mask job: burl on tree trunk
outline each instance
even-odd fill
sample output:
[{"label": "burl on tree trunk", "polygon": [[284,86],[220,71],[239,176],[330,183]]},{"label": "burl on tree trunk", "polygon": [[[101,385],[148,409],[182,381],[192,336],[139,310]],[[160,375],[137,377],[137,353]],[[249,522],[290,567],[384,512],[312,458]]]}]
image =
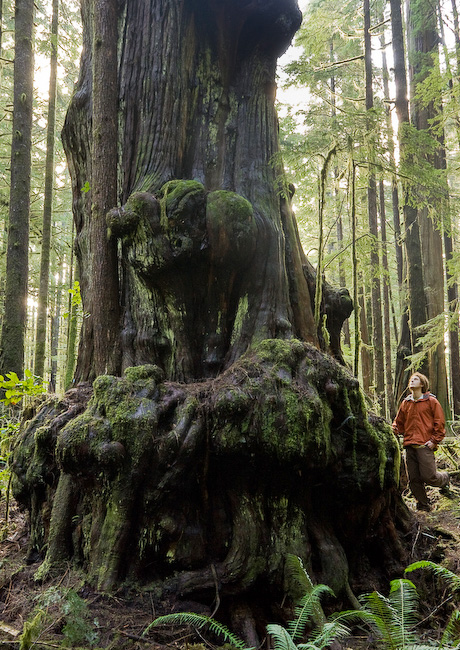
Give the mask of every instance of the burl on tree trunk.
[{"label": "burl on tree trunk", "polygon": [[[96,156],[91,126],[94,93],[91,58],[103,51],[103,35],[93,36],[90,2],[82,2],[85,40],[80,79],[67,116],[64,137],[73,184],[78,256],[85,317],[76,376],[78,382],[94,381],[94,393],[83,385],[72,390],[61,400],[46,404],[22,430],[13,457],[15,497],[31,511],[31,560],[48,548],[39,576],[70,559],[81,564],[100,589],[109,589],[124,580],[149,583],[156,592],[211,601],[216,596],[240,604],[283,592],[283,563],[288,552],[302,557],[311,575],[351,598],[350,585],[358,590],[374,567],[391,573],[401,559],[395,512],[405,513],[397,492],[399,452],[388,425],[367,416],[358,382],[333,357],[340,360],[340,329],[352,306],[349,295],[324,285],[322,308],[328,332],[314,322],[315,273],[303,254],[278,153],[277,119],[274,107],[276,62],[302,19],[295,0],[134,0],[118,2],[118,206],[107,205],[107,245],[118,252],[118,263],[106,286],[119,276],[119,303],[113,308],[113,293],[93,282],[99,261],[91,185]],[[107,348],[107,366],[120,359],[111,375],[95,376],[105,334],[99,319],[104,303],[111,314],[117,313],[119,355]]]}]

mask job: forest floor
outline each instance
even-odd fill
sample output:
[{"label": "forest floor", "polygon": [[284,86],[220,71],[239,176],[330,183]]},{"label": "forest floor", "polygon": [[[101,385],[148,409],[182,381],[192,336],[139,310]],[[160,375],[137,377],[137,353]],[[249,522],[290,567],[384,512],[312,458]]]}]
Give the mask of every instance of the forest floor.
[{"label": "forest floor", "polygon": [[[161,650],[202,650],[215,647],[186,629],[155,629],[142,636],[143,632],[155,617],[168,611],[168,603],[162,603],[161,611],[157,611],[148,592],[129,592],[122,590],[112,595],[100,594],[88,587],[80,573],[70,569],[54,581],[39,584],[34,579],[38,564],[26,565],[26,552],[28,533],[26,518],[13,503],[10,509],[8,527],[0,544],[0,650],[47,650],[51,648],[98,648],[106,650]],[[450,497],[443,496],[435,488],[429,488],[433,509],[430,513],[414,512],[412,529],[408,534],[407,545],[410,550],[410,562],[422,559],[438,562],[460,576],[460,477],[454,475]],[[424,580],[421,586],[420,637],[432,641],[440,637],[447,617],[454,607],[451,596]],[[375,648],[369,635],[364,632],[349,641],[333,646],[337,650],[362,650]],[[407,491],[403,496],[409,508],[414,510],[414,503]],[[5,500],[0,501],[0,518],[4,521]]]}]

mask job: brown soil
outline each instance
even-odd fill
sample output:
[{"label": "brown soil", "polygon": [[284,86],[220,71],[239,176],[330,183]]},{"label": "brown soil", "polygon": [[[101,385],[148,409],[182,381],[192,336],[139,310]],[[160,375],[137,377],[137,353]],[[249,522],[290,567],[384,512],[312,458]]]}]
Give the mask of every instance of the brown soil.
[{"label": "brown soil", "polygon": [[[51,648],[99,648],[115,650],[147,650],[151,648],[190,648],[201,640],[187,630],[155,629],[142,636],[145,629],[155,617],[171,611],[167,601],[155,605],[149,592],[121,590],[112,595],[97,593],[85,583],[83,575],[71,568],[57,578],[44,584],[37,583],[33,578],[39,564],[27,566],[25,562],[28,533],[26,518],[13,503],[10,509],[9,521],[0,544],[0,650],[18,650],[25,623],[32,621],[41,610],[42,617],[32,637],[31,645],[23,645],[24,649],[44,650]],[[406,538],[411,562],[424,559],[439,563],[460,575],[460,477],[454,477],[450,497],[443,496],[434,488],[429,490],[433,508],[431,513],[414,512],[413,525]],[[454,606],[449,593],[442,591],[432,578],[419,572],[406,576],[416,582],[421,598],[421,606],[423,635],[432,639],[439,638],[446,619]],[[364,650],[374,647],[370,639],[363,633],[359,637],[335,648]],[[77,594],[87,604],[87,612],[73,618],[75,606],[62,595]],[[184,610],[199,611],[196,603],[184,603]],[[5,521],[5,499],[0,502],[0,520]],[[404,497],[410,509],[414,509],[414,502],[407,491]],[[72,622],[77,631],[72,633],[65,625],[72,627]],[[78,632],[78,624],[83,625],[83,631]],[[91,637],[94,632],[97,636],[92,644]],[[212,615],[202,607],[201,613]],[[202,643],[212,647],[208,642],[202,639]]]}]

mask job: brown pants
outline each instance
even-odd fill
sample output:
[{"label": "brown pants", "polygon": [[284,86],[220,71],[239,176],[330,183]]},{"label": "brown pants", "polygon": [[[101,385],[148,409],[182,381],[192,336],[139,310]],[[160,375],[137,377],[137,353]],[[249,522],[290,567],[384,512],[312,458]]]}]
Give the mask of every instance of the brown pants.
[{"label": "brown pants", "polygon": [[425,488],[425,484],[436,487],[443,487],[449,483],[449,476],[447,472],[437,472],[435,457],[433,451],[427,447],[413,447],[409,446],[405,448],[406,454],[406,468],[409,480],[409,484],[413,495],[417,501],[424,506],[429,504]]}]

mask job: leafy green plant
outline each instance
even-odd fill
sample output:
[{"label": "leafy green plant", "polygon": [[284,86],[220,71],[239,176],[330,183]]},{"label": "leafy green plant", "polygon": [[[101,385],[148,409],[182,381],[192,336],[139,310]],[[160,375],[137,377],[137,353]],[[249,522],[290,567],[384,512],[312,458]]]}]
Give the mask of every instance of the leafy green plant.
[{"label": "leafy green plant", "polygon": [[[79,281],[75,280],[72,287],[68,291],[70,295],[70,302],[71,308],[77,309],[81,306],[82,302],[81,294],[80,285]],[[63,315],[64,318],[68,318],[71,314],[68,312],[64,312]]]},{"label": "leafy green plant", "polygon": [[32,374],[30,370],[26,369],[24,375],[24,379],[21,380],[15,372],[10,372],[6,374],[6,378],[0,374],[0,389],[4,394],[0,401],[6,405],[16,405],[25,397],[34,397],[47,391],[43,382],[39,377]]},{"label": "leafy green plant", "polygon": [[[409,573],[418,570],[423,570],[432,573],[436,578],[445,583],[447,587],[450,591],[452,596],[457,592],[460,592],[460,577],[446,568],[440,565],[430,561],[418,561],[410,565],[405,569],[405,573]],[[449,619],[441,639],[439,649],[460,648],[460,611],[455,608]]]},{"label": "leafy green plant", "polygon": [[69,648],[83,645],[88,648],[94,647],[99,638],[97,620],[91,620],[89,611],[86,602],[71,588],[61,588],[53,585],[37,598],[37,604],[32,613],[29,620],[25,622],[20,640],[20,650],[28,650],[44,637],[45,633],[58,626],[62,626],[63,643],[58,647]]},{"label": "leafy green plant", "polygon": [[[272,637],[274,650],[324,650],[334,641],[352,637],[351,626],[365,624],[376,636],[375,647],[384,650],[460,650],[460,612],[456,610],[450,618],[440,641],[434,643],[422,642],[417,632],[419,596],[415,584],[410,580],[403,578],[391,581],[389,595],[385,596],[376,591],[362,595],[359,599],[360,609],[343,611],[326,618],[321,603],[321,597],[334,595],[331,589],[324,584],[314,585],[298,556],[288,556],[286,562],[286,576],[291,594],[301,594],[297,599],[294,612],[295,616],[285,627],[279,624],[267,624],[267,631]],[[171,625],[187,625],[200,629],[206,628],[240,650],[245,650],[244,642],[214,619],[193,613],[177,613],[156,618],[145,630],[144,635],[153,627],[164,624]],[[444,581],[453,592],[460,591],[460,577],[448,570],[432,562],[421,561],[412,564],[406,569],[406,573],[420,569],[428,570]]]},{"label": "leafy green plant", "polygon": [[[7,503],[9,490],[10,474],[8,467],[8,460],[13,439],[18,429],[22,411],[17,405],[25,398],[37,396],[47,391],[42,380],[38,377],[34,376],[31,371],[26,369],[24,375],[24,379],[21,380],[15,372],[8,372],[6,376],[0,375],[0,490],[6,491]],[[6,516],[6,526],[8,517]]]},{"label": "leafy green plant", "polygon": [[362,595],[359,599],[362,609],[357,611],[342,612],[337,616],[350,622],[354,621],[366,623],[381,640],[379,645],[386,650],[408,650],[418,645],[418,639],[414,629],[418,619],[417,614],[419,598],[415,585],[407,579],[397,579],[390,582],[390,591],[388,598],[376,591]]},{"label": "leafy green plant", "polygon": [[233,633],[224,625],[210,617],[190,612],[180,612],[162,616],[157,618],[151,623],[147,627],[144,631],[142,636],[146,635],[151,628],[161,625],[180,626],[189,626],[199,630],[205,628],[212,634],[223,639],[223,641],[240,650],[249,650],[243,640]]},{"label": "leafy green plant", "polygon": [[[311,580],[300,559],[290,554],[286,560],[285,574],[291,590],[294,594],[300,590],[302,594],[296,600],[295,611],[295,617],[288,623],[286,628],[278,624],[267,624],[267,632],[271,635],[275,650],[316,650],[329,647],[334,640],[342,639],[350,636],[350,629],[338,618],[327,619],[321,605],[321,598],[325,596],[334,596],[333,591],[325,584],[314,585]],[[307,628],[313,628],[309,633],[307,642],[299,642],[305,637]]]}]

